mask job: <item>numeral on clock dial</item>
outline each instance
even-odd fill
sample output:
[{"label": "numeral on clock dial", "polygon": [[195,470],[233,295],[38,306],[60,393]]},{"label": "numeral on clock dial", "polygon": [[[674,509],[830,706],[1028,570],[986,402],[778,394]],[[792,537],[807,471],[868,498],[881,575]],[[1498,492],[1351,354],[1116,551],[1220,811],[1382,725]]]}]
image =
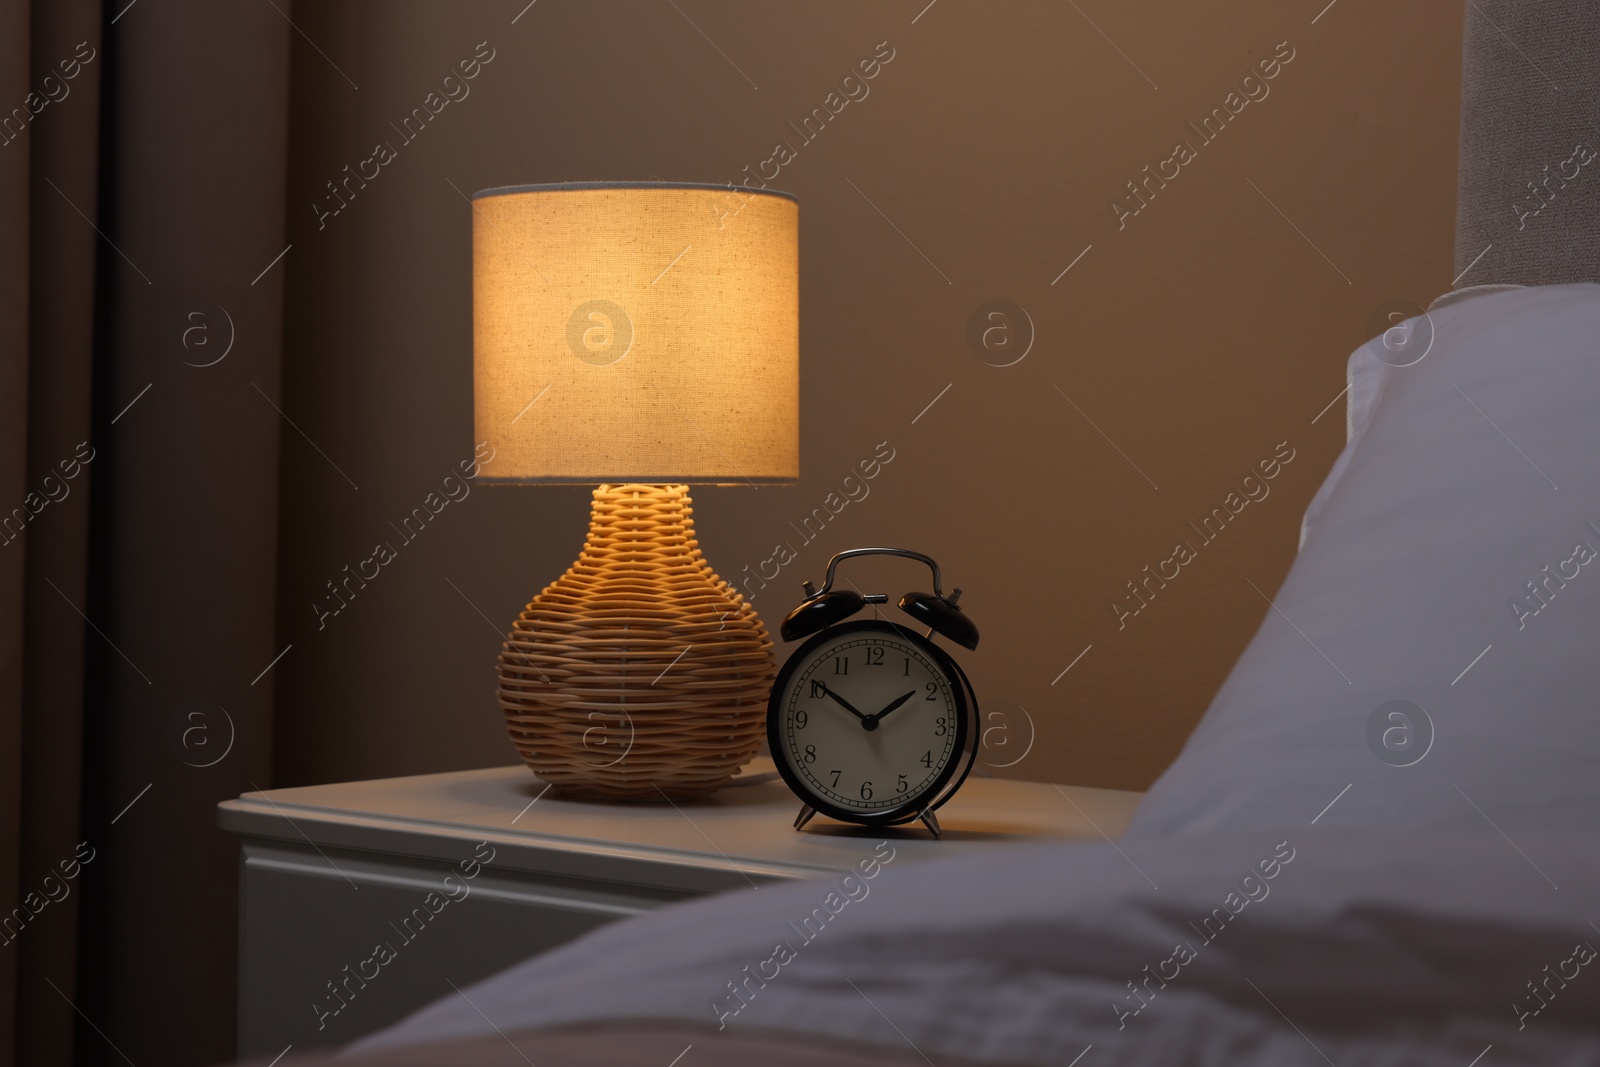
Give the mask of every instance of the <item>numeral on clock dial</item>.
[{"label": "numeral on clock dial", "polygon": [[[773,753],[796,789],[816,799],[812,807],[871,815],[915,809],[932,801],[935,790],[948,780],[964,742],[960,684],[939,653],[911,635],[885,629],[872,630],[867,623],[860,631],[817,643],[785,682],[784,710],[773,737]],[[898,658],[901,671],[891,669]]]}]

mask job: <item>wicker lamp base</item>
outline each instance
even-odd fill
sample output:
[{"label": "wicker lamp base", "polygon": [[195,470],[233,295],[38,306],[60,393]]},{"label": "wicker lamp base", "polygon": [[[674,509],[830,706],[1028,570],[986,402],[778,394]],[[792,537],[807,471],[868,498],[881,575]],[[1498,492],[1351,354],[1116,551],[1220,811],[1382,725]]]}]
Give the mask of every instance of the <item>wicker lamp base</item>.
[{"label": "wicker lamp base", "polygon": [[701,796],[719,788],[755,755],[764,732],[766,702],[775,671],[770,638],[754,609],[707,564],[696,541],[687,485],[603,485],[595,490],[588,538],[577,561],[529,604],[515,623],[498,660],[499,696],[511,739],[527,765],[559,791],[574,796],[657,801]]}]

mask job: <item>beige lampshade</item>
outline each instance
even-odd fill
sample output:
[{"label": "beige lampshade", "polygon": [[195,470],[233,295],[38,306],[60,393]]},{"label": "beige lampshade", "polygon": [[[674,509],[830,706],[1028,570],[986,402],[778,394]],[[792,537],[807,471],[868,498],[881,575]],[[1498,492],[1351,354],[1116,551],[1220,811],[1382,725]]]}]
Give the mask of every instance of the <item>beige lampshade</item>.
[{"label": "beige lampshade", "polygon": [[587,183],[488,189],[473,197],[474,394],[476,438],[495,449],[479,476],[485,480],[527,482],[765,483],[795,481],[798,475],[798,204],[789,195],[709,185],[650,183]]}]

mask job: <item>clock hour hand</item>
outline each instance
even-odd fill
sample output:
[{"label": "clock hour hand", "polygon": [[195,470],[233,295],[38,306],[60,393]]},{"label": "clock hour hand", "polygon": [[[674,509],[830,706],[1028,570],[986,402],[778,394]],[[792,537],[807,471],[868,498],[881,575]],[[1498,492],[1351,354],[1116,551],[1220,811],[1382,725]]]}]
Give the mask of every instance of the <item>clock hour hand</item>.
[{"label": "clock hour hand", "polygon": [[901,696],[877,713],[872,718],[880,720],[884,717],[904,704],[916,694],[914,690]]},{"label": "clock hour hand", "polygon": [[866,721],[869,717],[857,709],[847,701],[824,685],[824,691],[826,695],[861,720]]}]

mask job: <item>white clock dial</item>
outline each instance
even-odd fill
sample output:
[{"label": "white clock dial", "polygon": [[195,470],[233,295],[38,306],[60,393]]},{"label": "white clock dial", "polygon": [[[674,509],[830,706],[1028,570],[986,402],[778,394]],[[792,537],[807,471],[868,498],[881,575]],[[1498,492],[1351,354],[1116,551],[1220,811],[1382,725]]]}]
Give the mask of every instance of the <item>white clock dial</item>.
[{"label": "white clock dial", "polygon": [[788,677],[778,734],[784,751],[773,755],[784,760],[809,791],[825,803],[864,815],[889,811],[916,800],[924,803],[957,753],[960,707],[954,681],[926,651],[896,632],[874,629],[853,629],[815,647]]}]

